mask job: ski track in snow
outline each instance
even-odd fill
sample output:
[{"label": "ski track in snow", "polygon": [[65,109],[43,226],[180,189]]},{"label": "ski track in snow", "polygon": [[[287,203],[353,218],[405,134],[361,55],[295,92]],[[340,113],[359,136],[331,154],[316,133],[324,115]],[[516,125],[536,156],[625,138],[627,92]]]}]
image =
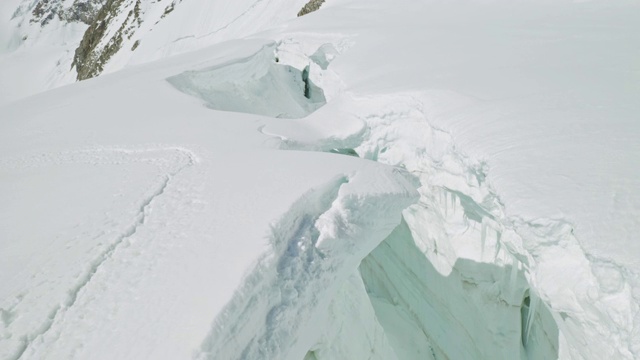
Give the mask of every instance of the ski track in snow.
[{"label": "ski track in snow", "polygon": [[131,225],[125,229],[94,259],[89,263],[87,269],[67,292],[67,299],[51,310],[48,316],[37,329],[23,337],[21,346],[10,360],[18,360],[35,345],[39,339],[47,334],[52,327],[54,323],[63,321],[66,313],[76,302],[79,295],[92,280],[94,276],[104,263],[111,259],[118,248],[136,233],[140,227],[145,224],[150,214],[153,203],[162,196],[174,177],[178,176],[185,169],[198,163],[198,157],[192,151],[182,147],[117,148],[109,148],[89,149],[74,151],[68,151],[55,155],[38,156],[7,159],[0,163],[0,167],[19,168],[37,167],[47,164],[79,163],[92,164],[121,164],[138,161],[151,163],[166,170],[163,180],[151,194],[142,200],[138,211]]}]

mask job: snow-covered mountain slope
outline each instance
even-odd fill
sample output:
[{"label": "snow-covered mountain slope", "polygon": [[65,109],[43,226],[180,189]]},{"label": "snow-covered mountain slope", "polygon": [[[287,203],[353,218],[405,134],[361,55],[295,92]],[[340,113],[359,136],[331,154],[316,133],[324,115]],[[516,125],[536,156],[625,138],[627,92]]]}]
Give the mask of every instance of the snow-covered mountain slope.
[{"label": "snow-covered mountain slope", "polygon": [[[344,0],[324,3],[319,11],[295,19],[305,2],[269,0],[233,3],[191,0],[166,11],[168,3],[109,1],[108,27],[90,42],[95,55],[118,42],[99,77],[13,101],[46,88],[36,80],[25,79],[27,89],[0,101],[0,328],[0,359],[60,358],[339,359],[634,359],[640,357],[640,222],[639,172],[640,56],[640,5],[636,2],[503,2],[454,4],[441,2]],[[58,67],[45,57],[33,58],[47,44],[26,41],[0,59],[22,71],[38,64]],[[77,27],[75,44],[85,41],[90,25],[54,16],[38,33],[42,40]],[[2,94],[11,94],[21,81],[3,68]],[[70,64],[78,52],[51,46],[50,51]],[[78,74],[68,69],[60,71],[61,79]]]},{"label": "snow-covered mountain slope", "polygon": [[272,27],[296,17],[298,12],[305,4],[305,0],[241,0],[230,3],[221,1],[143,0],[10,0],[0,5],[0,78],[3,83],[19,84],[17,88],[0,93],[0,104],[73,82],[90,78],[106,72],[116,71],[128,65],[146,62],[200,48],[226,40],[247,36],[267,27]]}]

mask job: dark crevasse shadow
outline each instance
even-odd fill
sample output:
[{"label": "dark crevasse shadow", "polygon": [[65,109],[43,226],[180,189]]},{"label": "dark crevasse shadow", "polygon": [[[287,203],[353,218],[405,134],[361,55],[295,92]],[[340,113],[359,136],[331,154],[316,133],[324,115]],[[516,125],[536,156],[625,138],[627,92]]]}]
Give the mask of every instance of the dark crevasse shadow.
[{"label": "dark crevasse shadow", "polygon": [[510,265],[503,267],[459,258],[450,273],[445,276],[439,272],[417,246],[405,220],[373,251],[362,261],[359,270],[377,317],[399,359],[558,359],[559,334],[557,325],[549,309],[530,289],[521,271],[513,271]]}]

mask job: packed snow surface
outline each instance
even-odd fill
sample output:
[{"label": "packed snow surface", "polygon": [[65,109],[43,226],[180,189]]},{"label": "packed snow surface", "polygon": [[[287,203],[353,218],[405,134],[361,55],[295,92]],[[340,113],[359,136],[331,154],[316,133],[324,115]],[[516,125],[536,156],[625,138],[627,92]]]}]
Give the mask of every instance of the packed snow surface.
[{"label": "packed snow surface", "polygon": [[138,359],[142,358],[255,359],[631,359],[640,358],[640,37],[640,2],[550,2],[326,1],[318,12],[295,18],[306,1],[276,0],[226,2],[189,0],[166,12],[167,1],[143,2],[137,28],[106,65],[104,76],[77,83],[70,62],[87,25],[56,20],[41,29],[13,9],[28,2],[9,1],[0,5],[0,347],[1,359]]}]

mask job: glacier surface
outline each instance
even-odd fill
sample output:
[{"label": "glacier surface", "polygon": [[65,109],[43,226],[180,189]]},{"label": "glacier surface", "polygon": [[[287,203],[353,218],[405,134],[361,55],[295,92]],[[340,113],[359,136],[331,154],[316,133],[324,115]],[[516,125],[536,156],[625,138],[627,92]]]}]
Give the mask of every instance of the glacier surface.
[{"label": "glacier surface", "polygon": [[[217,1],[120,1],[95,49],[99,50],[125,29],[122,45],[111,54],[97,78],[75,83],[74,52],[90,25],[60,17],[33,22],[38,2],[10,0],[0,5],[0,334],[0,359],[196,358],[201,359],[635,359],[640,357],[640,195],[640,86],[640,6],[637,1],[444,2],[335,0],[325,2],[318,11],[296,18],[305,0]],[[63,10],[78,5],[70,1],[51,1]],[[139,10],[132,26],[129,11]]]}]

